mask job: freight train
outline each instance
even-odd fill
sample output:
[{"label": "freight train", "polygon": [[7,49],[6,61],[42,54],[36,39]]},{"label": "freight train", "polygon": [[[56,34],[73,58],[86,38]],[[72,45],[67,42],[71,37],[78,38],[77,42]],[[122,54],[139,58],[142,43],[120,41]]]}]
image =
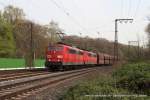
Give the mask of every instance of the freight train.
[{"label": "freight train", "polygon": [[48,46],[46,49],[46,56],[45,67],[50,70],[54,71],[55,70],[64,70],[62,71],[66,70],[75,69],[79,68],[95,66],[98,65],[96,66],[107,65],[112,65],[113,63],[113,61],[114,57],[108,54],[100,53],[96,53],[85,50],[81,50],[81,49],[64,44],[60,43],[57,44],[52,46]]}]

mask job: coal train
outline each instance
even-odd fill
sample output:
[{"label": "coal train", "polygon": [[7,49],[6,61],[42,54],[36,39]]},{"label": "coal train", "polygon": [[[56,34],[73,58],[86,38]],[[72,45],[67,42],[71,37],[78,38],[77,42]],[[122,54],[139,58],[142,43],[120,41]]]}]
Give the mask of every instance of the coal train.
[{"label": "coal train", "polygon": [[81,50],[81,49],[64,44],[60,43],[57,44],[52,46],[52,45],[47,47],[46,50],[46,56],[45,67],[50,70],[54,71],[55,70],[62,70],[62,71],[66,70],[70,70],[79,68],[88,67],[96,66],[107,65],[112,65],[113,63],[113,61],[114,57],[108,54],[102,53],[96,53],[85,50]]}]

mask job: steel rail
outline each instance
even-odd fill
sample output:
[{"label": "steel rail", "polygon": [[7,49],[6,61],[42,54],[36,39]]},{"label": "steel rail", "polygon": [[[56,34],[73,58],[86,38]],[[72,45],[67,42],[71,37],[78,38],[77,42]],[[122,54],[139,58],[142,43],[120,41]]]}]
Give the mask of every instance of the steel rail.
[{"label": "steel rail", "polygon": [[[44,76],[44,75],[39,75],[39,76],[37,76],[36,77],[34,76],[34,78],[30,78],[28,80],[24,80],[24,81],[23,80],[21,81],[20,82],[19,81],[13,84],[6,84],[4,85],[4,84],[2,84],[0,85],[1,87],[0,88],[2,88],[7,86],[7,87],[11,85],[15,85],[13,88],[9,88],[5,90],[5,89],[1,89],[1,91],[0,91],[0,98],[5,99],[7,98],[10,99],[10,97],[16,96],[17,94],[19,94],[49,85],[49,84],[52,84],[69,78],[77,76],[93,71],[94,69],[88,68],[89,69],[75,70],[75,71],[68,71],[68,72],[59,72],[59,73],[49,74]],[[31,82],[31,84],[26,85],[27,82]],[[20,87],[19,86],[17,86],[18,85],[18,83],[20,84],[25,84],[25,85],[20,85]],[[38,79],[37,77],[39,77]],[[17,84],[16,86],[15,84]],[[33,81],[35,81],[33,82]],[[17,80],[17,79],[16,79]],[[32,81],[32,82],[31,81]]]},{"label": "steel rail", "polygon": [[28,71],[28,73],[14,74],[11,76],[7,76],[3,77],[5,76],[1,77],[0,78],[0,82],[10,80],[18,79],[19,78],[28,77],[32,76],[46,74],[50,72],[31,72],[29,73]]}]

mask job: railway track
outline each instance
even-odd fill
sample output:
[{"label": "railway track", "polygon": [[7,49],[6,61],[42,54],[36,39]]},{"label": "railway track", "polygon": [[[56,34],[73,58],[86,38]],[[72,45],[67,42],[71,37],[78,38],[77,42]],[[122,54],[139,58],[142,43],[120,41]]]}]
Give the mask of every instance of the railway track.
[{"label": "railway track", "polygon": [[26,97],[39,90],[45,89],[46,87],[51,86],[54,84],[70,79],[72,79],[78,77],[79,77],[88,73],[92,72],[96,70],[95,68],[87,68],[89,69],[84,69],[69,71],[64,72],[50,73],[45,74],[41,75],[34,76],[30,77],[25,77],[9,81],[8,79],[8,81],[4,81],[0,82],[0,96],[1,100],[9,99],[9,100],[13,99],[11,100],[21,100],[21,99]]},{"label": "railway track", "polygon": [[45,71],[47,69],[43,68],[34,68],[28,69],[30,68],[26,69],[22,69],[10,70],[0,70],[0,73],[3,75],[7,75],[17,73],[17,74],[27,72],[33,71],[31,72],[41,71]]},{"label": "railway track", "polygon": [[16,73],[3,75],[0,76],[0,82],[5,81],[6,81],[9,80],[7,81],[12,80],[25,77],[30,77],[34,76],[39,75],[50,73],[50,72],[43,71],[33,72],[29,71],[31,72],[26,72],[22,73],[24,72],[20,73]]}]

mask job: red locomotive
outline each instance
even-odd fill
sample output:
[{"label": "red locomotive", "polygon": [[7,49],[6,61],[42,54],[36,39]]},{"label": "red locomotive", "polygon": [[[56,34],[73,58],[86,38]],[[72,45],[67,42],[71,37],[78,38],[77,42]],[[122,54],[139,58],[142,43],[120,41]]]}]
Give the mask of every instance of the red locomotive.
[{"label": "red locomotive", "polygon": [[48,46],[46,50],[46,58],[45,65],[48,69],[53,70],[59,70],[76,69],[78,67],[82,67],[94,65],[109,65],[113,64],[113,57],[107,54],[99,53],[95,53],[83,50],[73,47],[63,44],[57,44],[53,46]]}]

